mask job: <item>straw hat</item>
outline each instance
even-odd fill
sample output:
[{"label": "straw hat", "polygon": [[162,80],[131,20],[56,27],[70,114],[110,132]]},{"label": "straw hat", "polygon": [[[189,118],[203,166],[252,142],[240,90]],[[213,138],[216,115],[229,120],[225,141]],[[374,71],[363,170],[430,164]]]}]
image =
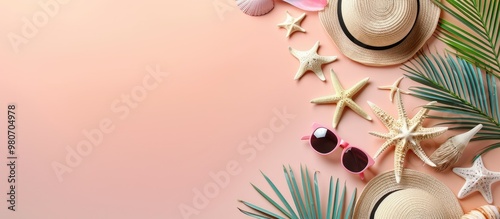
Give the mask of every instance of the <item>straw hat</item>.
[{"label": "straw hat", "polygon": [[442,183],[432,176],[409,169],[405,169],[403,173],[402,180],[399,184],[395,182],[394,171],[389,171],[379,175],[371,180],[366,186],[359,198],[353,213],[353,218],[360,219],[371,218],[369,219],[415,218],[438,219],[458,219],[464,214],[458,201],[452,191]]},{"label": "straw hat", "polygon": [[368,65],[377,66],[398,64],[406,61],[412,57],[425,43],[432,35],[437,25],[440,14],[440,9],[430,0],[329,0],[329,4],[324,10],[319,12],[319,17],[322,24],[341,52],[346,56],[355,61]]}]

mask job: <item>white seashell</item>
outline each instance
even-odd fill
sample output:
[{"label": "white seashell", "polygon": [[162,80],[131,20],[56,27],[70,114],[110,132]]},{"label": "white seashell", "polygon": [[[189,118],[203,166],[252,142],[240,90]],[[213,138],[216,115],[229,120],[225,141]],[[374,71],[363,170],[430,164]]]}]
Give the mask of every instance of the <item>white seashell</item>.
[{"label": "white seashell", "polygon": [[450,166],[456,163],[462,155],[463,151],[470,141],[478,131],[482,128],[483,124],[478,124],[472,129],[464,133],[455,136],[450,138],[437,149],[430,157],[431,161],[436,164],[436,170],[440,171],[444,171]]},{"label": "white seashell", "polygon": [[484,205],[471,211],[469,213],[462,216],[461,219],[500,219],[500,208],[496,206],[490,205]]},{"label": "white seashell", "polygon": [[270,12],[274,7],[274,0],[236,0],[236,3],[240,9],[242,11],[246,14],[253,16],[259,16],[264,15]]}]

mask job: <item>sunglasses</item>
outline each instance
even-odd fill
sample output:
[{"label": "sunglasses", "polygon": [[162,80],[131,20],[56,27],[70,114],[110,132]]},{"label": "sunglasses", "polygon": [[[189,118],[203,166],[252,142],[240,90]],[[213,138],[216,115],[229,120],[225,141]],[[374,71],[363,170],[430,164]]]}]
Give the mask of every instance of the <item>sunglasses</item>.
[{"label": "sunglasses", "polygon": [[340,146],[343,148],[341,159],[343,167],[349,172],[355,174],[359,174],[360,178],[364,181],[364,175],[363,173],[366,169],[374,164],[374,160],[368,154],[358,147],[352,146],[348,143],[343,140],[334,132],[314,122],[313,127],[313,133],[309,136],[305,136],[300,139],[303,140],[309,140],[310,144],[314,150],[318,153],[322,155],[327,155],[331,153]]}]

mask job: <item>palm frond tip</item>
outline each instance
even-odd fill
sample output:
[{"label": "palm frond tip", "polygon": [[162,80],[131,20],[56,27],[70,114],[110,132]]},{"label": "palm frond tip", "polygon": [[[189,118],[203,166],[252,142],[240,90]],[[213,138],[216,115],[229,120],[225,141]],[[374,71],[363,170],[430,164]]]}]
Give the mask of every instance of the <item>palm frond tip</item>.
[{"label": "palm frond tip", "polygon": [[462,24],[462,26],[457,25],[452,22],[442,19],[440,20],[438,29],[439,33],[438,38],[455,50],[457,55],[483,69],[489,73],[500,79],[500,1],[496,0],[446,0],[447,4],[443,3],[438,0],[434,0],[435,4]]},{"label": "palm frond tip", "polygon": [[[479,123],[483,124],[485,128],[481,130],[473,140],[495,140],[499,138],[500,134],[500,110],[496,80],[494,76],[490,74],[483,74],[480,68],[473,65],[464,59],[448,54],[443,55],[439,54],[433,54],[429,55],[421,52],[411,62],[407,63],[403,69],[407,72],[406,76],[416,82],[425,86],[419,86],[410,88],[413,96],[429,101],[438,101],[437,105],[429,106],[425,106],[431,110],[444,113],[444,116],[429,116],[432,118],[444,120],[443,124],[452,125],[451,129],[458,129],[467,130]],[[490,147],[496,147],[497,144],[486,146],[482,153],[492,150]]]},{"label": "palm frond tip", "polygon": [[[264,219],[323,219],[323,215],[328,219],[350,219],[352,216],[352,211],[354,207],[356,196],[356,187],[354,190],[349,202],[344,201],[346,193],[346,185],[344,185],[341,194],[339,190],[339,179],[334,183],[333,177],[330,178],[328,197],[328,201],[326,205],[322,204],[321,199],[321,195],[319,187],[317,172],[314,173],[314,178],[312,178],[307,167],[303,168],[301,165],[300,177],[301,185],[300,187],[291,167],[287,168],[283,167],[284,173],[290,194],[292,198],[295,208],[293,209],[289,201],[285,199],[282,192],[278,190],[274,183],[266,175],[262,173],[268,183],[282,204],[280,204],[256,186],[252,184],[255,190],[275,208],[278,212],[274,212],[245,201],[239,201],[242,203],[253,211],[253,212],[237,208],[244,214],[253,218]],[[325,213],[320,206],[326,206]],[[347,207],[343,206],[346,202]]]}]

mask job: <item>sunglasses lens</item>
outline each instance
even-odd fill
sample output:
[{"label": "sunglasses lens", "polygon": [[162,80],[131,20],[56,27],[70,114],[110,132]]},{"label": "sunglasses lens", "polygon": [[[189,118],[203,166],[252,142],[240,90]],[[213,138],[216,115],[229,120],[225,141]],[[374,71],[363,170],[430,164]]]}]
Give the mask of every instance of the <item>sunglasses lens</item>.
[{"label": "sunglasses lens", "polygon": [[360,172],[366,168],[368,164],[368,156],[362,151],[360,149],[351,147],[344,151],[342,162],[346,169],[356,173]]},{"label": "sunglasses lens", "polygon": [[316,129],[311,137],[310,141],[313,148],[318,152],[324,154],[328,153],[334,150],[338,143],[338,140],[335,134],[329,130],[325,128],[321,127]]}]

